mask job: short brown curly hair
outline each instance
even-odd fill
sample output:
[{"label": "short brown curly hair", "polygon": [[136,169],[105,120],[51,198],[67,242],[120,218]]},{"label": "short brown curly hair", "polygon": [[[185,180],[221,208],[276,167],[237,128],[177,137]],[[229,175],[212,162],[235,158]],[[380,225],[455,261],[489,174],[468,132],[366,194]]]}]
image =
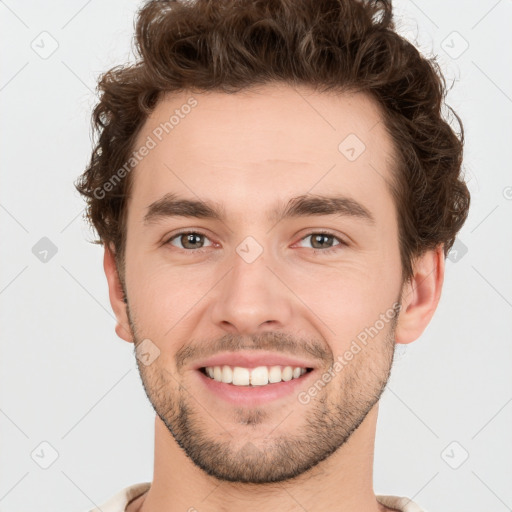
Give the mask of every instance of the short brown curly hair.
[{"label": "short brown curly hair", "polygon": [[86,217],[100,237],[94,242],[113,245],[118,265],[124,270],[126,204],[132,181],[129,174],[115,187],[104,187],[129,160],[137,134],[163,93],[184,90],[214,91],[232,93],[255,86],[279,82],[294,85],[307,85],[319,91],[356,91],[368,94],[379,102],[385,125],[394,142],[396,159],[391,188],[398,215],[402,276],[405,281],[412,276],[412,262],[415,257],[442,244],[446,257],[468,215],[470,195],[461,173],[464,135],[460,117],[448,107],[458,122],[459,134],[455,133],[442,115],[446,93],[446,82],[435,59],[423,57],[413,45],[396,33],[390,0],[195,0],[153,1],[141,6],[136,25],[136,60],[134,64],[115,67],[102,75],[98,84],[100,98],[92,114],[93,130],[98,137],[88,166],[74,185],[87,201]]}]

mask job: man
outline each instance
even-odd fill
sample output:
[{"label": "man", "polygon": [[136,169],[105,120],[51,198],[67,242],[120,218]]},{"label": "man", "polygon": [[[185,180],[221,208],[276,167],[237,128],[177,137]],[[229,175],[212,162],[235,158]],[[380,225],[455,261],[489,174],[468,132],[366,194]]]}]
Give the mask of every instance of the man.
[{"label": "man", "polygon": [[88,217],[105,247],[104,266],[119,337],[133,344],[145,391],[156,412],[154,481],[125,488],[101,507],[102,512],[247,511],[419,511],[420,507],[407,498],[374,495],[372,479],[374,446],[379,399],[389,378],[395,345],[416,341],[431,320],[441,295],[445,258],[468,213],[469,193],[460,176],[463,135],[457,136],[440,114],[444,92],[442,74],[394,31],[391,3],[350,0],[149,2],[140,11],[137,26],[138,63],[106,73],[100,81],[101,98],[93,114],[99,137],[89,165],[76,187],[88,200]]}]

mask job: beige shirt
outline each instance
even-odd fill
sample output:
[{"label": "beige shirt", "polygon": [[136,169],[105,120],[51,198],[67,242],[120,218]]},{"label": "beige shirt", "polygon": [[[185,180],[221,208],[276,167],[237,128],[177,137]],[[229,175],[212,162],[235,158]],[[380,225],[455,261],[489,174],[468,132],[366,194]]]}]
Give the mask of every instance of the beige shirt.
[{"label": "beige shirt", "polygon": [[[128,504],[136,499],[143,494],[150,488],[151,482],[145,482],[132,485],[125,488],[113,496],[106,502],[98,508],[91,509],[89,512],[124,512]],[[395,509],[399,512],[428,512],[408,498],[403,497],[380,495],[376,495],[377,501],[387,507]]]}]

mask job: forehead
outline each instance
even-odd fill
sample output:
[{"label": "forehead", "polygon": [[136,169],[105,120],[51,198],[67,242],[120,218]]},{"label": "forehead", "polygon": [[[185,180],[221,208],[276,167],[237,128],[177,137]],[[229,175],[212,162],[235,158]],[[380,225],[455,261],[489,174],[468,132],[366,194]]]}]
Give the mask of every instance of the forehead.
[{"label": "forehead", "polygon": [[265,204],[273,205],[276,198],[283,200],[299,194],[340,192],[348,196],[370,201],[377,209],[388,207],[391,200],[387,184],[391,178],[393,147],[376,102],[362,93],[315,92],[308,88],[282,85],[271,85],[232,94],[217,92],[200,93],[183,91],[163,96],[137,136],[134,151],[146,146],[150,148],[132,172],[132,188],[129,211],[134,210],[140,218],[148,205],[170,192],[239,207],[251,217],[251,205],[261,210]]}]

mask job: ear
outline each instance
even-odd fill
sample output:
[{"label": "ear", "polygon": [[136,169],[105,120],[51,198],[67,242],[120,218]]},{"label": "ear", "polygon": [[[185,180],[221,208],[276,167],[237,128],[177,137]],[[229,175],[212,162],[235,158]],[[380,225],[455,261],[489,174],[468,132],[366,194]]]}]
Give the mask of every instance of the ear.
[{"label": "ear", "polygon": [[122,339],[128,342],[133,342],[133,338],[128,318],[127,309],[127,305],[124,301],[124,295],[115,260],[115,256],[113,248],[105,244],[104,260],[103,264],[108,284],[110,302],[115,315],[117,322],[115,329],[117,335]]},{"label": "ear", "polygon": [[442,287],[444,281],[445,261],[442,243],[435,249],[427,251],[415,260],[413,267],[413,277],[405,284],[402,292],[401,307],[395,333],[396,343],[407,344],[412,342],[419,338],[429,323],[436,309],[440,299]]}]

